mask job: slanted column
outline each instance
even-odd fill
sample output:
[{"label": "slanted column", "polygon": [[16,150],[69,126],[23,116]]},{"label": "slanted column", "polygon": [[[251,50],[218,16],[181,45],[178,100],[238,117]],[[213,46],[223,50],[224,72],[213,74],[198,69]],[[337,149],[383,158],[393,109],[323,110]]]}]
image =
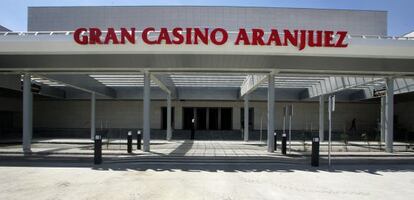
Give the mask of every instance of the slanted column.
[{"label": "slanted column", "polygon": [[322,94],[320,97],[319,95],[319,136],[320,142],[323,142],[324,138],[324,106],[325,98]]},{"label": "slanted column", "polygon": [[144,88],[143,107],[143,151],[148,152],[150,151],[150,74],[147,72],[145,72],[144,75]]},{"label": "slanted column", "polygon": [[386,81],[386,89],[387,87],[386,95],[385,124],[385,140],[386,152],[393,152],[393,140],[394,114],[394,82],[392,78],[387,78]]},{"label": "slanted column", "polygon": [[171,112],[171,94],[168,94],[167,99],[167,135],[166,133],[167,137],[167,140],[171,140],[172,139],[172,135],[171,120],[172,115]]},{"label": "slanted column", "polygon": [[174,128],[177,129],[182,129],[182,110],[183,112],[182,106],[180,101],[175,101],[175,105],[174,116],[175,114],[174,121]]},{"label": "slanted column", "polygon": [[249,110],[248,99],[248,95],[247,93],[244,97],[244,130],[243,128],[244,132],[244,141],[246,141],[246,143],[249,139]]},{"label": "slanted column", "polygon": [[385,119],[386,115],[385,117],[386,102],[386,98],[387,97],[383,96],[381,98],[381,109],[380,116],[381,114],[380,119],[380,140],[381,142],[385,142]]},{"label": "slanted column", "polygon": [[271,73],[268,77],[268,108],[267,113],[268,111],[268,123],[267,138],[267,142],[268,152],[273,152],[274,150],[274,138],[273,134],[274,130],[274,121],[275,123],[274,116],[274,101],[275,97],[274,82],[274,75],[272,74]]},{"label": "slanted column", "polygon": [[31,90],[31,75],[29,74],[25,74],[23,80],[23,136],[22,140],[23,140],[22,144],[24,153],[30,153],[31,151],[32,131],[33,133],[32,120],[33,100],[33,96]]},{"label": "slanted column", "polygon": [[92,92],[91,95],[91,122],[90,126],[91,130],[90,129],[91,135],[91,139],[94,139],[96,132],[95,133],[96,127],[95,127],[96,125],[95,119],[96,117],[95,113],[96,103],[96,97],[95,92]]}]

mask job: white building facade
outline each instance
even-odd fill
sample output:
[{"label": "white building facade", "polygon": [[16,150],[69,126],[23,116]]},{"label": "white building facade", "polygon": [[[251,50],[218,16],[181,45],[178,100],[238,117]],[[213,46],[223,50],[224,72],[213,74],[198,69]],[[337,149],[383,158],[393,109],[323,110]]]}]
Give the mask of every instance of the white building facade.
[{"label": "white building facade", "polygon": [[[24,119],[34,122],[27,130],[34,130],[34,136],[45,137],[89,137],[91,128],[103,133],[126,134],[128,130],[142,129],[150,138],[167,138],[167,129],[172,129],[172,139],[187,139],[194,118],[198,139],[221,139],[248,140],[266,139],[270,133],[284,131],[284,106],[293,105],[292,128],[295,139],[308,139],[316,134],[322,137],[327,128],[327,96],[335,94],[337,102],[333,120],[334,138],[339,139],[341,134],[349,134],[354,139],[360,139],[362,134],[369,133],[375,139],[380,140],[384,128],[385,108],[390,117],[398,116],[398,128],[412,135],[414,128],[411,123],[412,115],[409,110],[412,106],[411,94],[414,57],[414,43],[412,39],[387,36],[387,11],[375,11],[281,8],[165,6],[116,7],[30,7],[28,11],[28,33],[1,33],[0,66],[3,78],[0,87],[6,88],[0,109],[5,112],[4,117],[13,123],[12,127],[3,128],[4,135],[18,134],[10,130],[25,127]],[[160,37],[163,27],[172,35],[176,27],[180,28],[179,34],[186,33],[187,28],[212,31],[219,28],[228,34],[228,43],[215,45],[214,38],[206,39],[210,44],[201,44],[204,40],[199,36],[200,44],[169,44],[166,39],[152,46],[140,40],[141,36],[153,41]],[[21,96],[8,90],[21,91],[20,82],[23,76],[31,76],[31,81],[41,86],[34,99],[30,115],[22,113]],[[122,28],[131,32],[135,29],[134,42],[116,45],[113,37],[108,44],[92,44],[94,27],[99,31],[99,37],[103,42],[113,27],[118,37]],[[241,29],[247,30],[248,37],[269,38],[274,30],[280,30],[281,44],[274,38],[275,45],[246,45],[237,45],[233,42],[239,40]],[[385,88],[395,94],[401,94],[391,109],[384,106],[374,93]],[[311,36],[318,41],[318,35],[310,36],[310,32],[324,34],[323,45],[316,47],[307,46]],[[357,131],[351,133],[349,129],[354,119],[357,123]],[[288,30],[298,40],[286,40],[287,34],[284,30]],[[342,43],[341,48],[329,47],[329,42]],[[86,44],[80,44],[75,38],[88,37]],[[168,117],[168,101],[171,97],[171,118]],[[81,28],[86,30],[76,37],[76,30]],[[216,40],[222,40],[224,35],[220,32]],[[91,120],[91,104],[95,106]],[[305,33],[307,38],[301,40],[300,35]],[[153,27],[148,35],[145,30]],[[245,120],[249,128],[245,131]],[[334,37],[328,35],[331,30]],[[298,46],[305,44],[303,49]]]}]

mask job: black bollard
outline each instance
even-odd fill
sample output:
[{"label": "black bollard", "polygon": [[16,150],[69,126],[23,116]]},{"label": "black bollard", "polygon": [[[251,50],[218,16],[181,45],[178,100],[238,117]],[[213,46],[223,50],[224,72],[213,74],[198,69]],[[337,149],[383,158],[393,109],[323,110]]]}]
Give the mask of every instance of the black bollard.
[{"label": "black bollard", "polygon": [[128,153],[132,153],[132,133],[133,132],[129,131],[127,137],[127,151]]},{"label": "black bollard", "polygon": [[286,134],[282,134],[282,154],[285,155],[286,155],[286,147],[287,139]]},{"label": "black bollard", "polygon": [[195,124],[194,119],[192,119],[192,123],[191,132],[190,139],[193,140],[194,140],[195,136]]},{"label": "black bollard", "polygon": [[94,164],[101,164],[102,162],[102,139],[100,135],[95,135],[94,142]]},{"label": "black bollard", "polygon": [[311,166],[318,167],[319,165],[319,137],[315,137],[314,139],[313,137],[312,143],[312,147],[311,162]]},{"label": "black bollard", "polygon": [[276,152],[277,148],[277,134],[275,130],[274,135],[274,149]]},{"label": "black bollard", "polygon": [[141,148],[141,139],[142,141],[141,136],[141,132],[139,129],[137,132],[137,149],[140,150]]}]

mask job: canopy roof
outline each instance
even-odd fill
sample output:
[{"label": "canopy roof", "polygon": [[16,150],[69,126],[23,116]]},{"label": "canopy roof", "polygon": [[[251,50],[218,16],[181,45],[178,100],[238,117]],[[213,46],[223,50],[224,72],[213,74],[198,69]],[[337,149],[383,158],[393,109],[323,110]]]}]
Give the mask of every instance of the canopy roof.
[{"label": "canopy roof", "polygon": [[294,47],[283,47],[237,46],[230,44],[220,46],[206,45],[192,45],[174,46],[162,44],[153,46],[141,44],[137,45],[111,46],[84,46],[73,43],[72,32],[67,32],[8,32],[0,33],[0,73],[20,75],[26,73],[32,74],[33,80],[47,87],[52,87],[64,90],[69,87],[99,94],[112,98],[118,98],[131,88],[143,88],[143,73],[152,73],[151,84],[154,88],[159,86],[162,90],[174,93],[178,90],[194,91],[190,88],[204,88],[211,92],[222,88],[228,91],[236,91],[236,99],[242,97],[246,88],[246,81],[257,76],[258,82],[247,87],[251,88],[263,89],[267,88],[266,78],[268,74],[274,74],[275,82],[275,88],[295,91],[299,99],[305,99],[346,90],[354,90],[364,94],[364,98],[371,98],[373,90],[384,87],[384,78],[394,78],[398,92],[412,92],[414,68],[414,39],[409,37],[356,36],[348,35],[347,39],[348,47],[339,49],[329,48],[309,48],[299,51]]}]

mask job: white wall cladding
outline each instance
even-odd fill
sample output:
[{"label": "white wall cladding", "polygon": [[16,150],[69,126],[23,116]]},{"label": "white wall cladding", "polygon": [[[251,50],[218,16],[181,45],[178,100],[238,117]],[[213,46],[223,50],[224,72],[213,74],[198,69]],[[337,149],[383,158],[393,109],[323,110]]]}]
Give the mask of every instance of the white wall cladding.
[{"label": "white wall cladding", "polygon": [[286,29],[316,29],[347,30],[350,34],[363,35],[387,35],[387,12],[383,11],[367,11],[345,10],[282,8],[238,7],[211,7],[189,6],[142,6],[138,7],[128,6],[119,6],[113,7],[110,6],[106,7],[29,7],[28,12],[28,31],[66,31],[73,30],[79,27],[98,27],[103,28],[112,27],[116,28],[123,27],[135,27],[140,30],[146,27],[165,27],[169,28],[174,27],[222,27],[232,31],[237,30],[242,27],[247,28],[262,28],[267,29],[271,28]]},{"label": "white wall cladding", "polygon": [[[34,109],[34,127],[60,128],[86,128],[90,127],[89,120],[90,101],[62,101],[43,100],[36,101]],[[105,126],[107,120],[109,128],[131,128],[142,127],[142,101],[116,101],[102,100],[97,102],[96,115],[97,129],[102,121]],[[334,118],[333,124],[334,130],[343,131],[344,127],[348,129],[353,118],[357,118],[357,124],[358,128],[369,127],[374,127],[379,116],[379,105],[370,103],[338,103]],[[236,130],[240,129],[240,109],[243,105],[243,102],[225,101],[173,101],[171,105],[175,107],[175,125],[177,129],[181,129],[182,112],[181,107],[233,107],[233,128]],[[317,130],[318,122],[318,102],[306,102],[304,103],[294,103],[294,115],[292,127],[296,130],[308,129],[312,126],[313,130]],[[263,116],[263,127],[267,127],[266,118],[266,102],[251,102],[250,106],[254,107],[254,129],[260,129],[260,120]],[[151,101],[151,128],[158,129],[161,127],[161,107],[166,105],[166,101]],[[282,129],[282,106],[289,103],[284,102],[276,102],[276,129]]]}]

